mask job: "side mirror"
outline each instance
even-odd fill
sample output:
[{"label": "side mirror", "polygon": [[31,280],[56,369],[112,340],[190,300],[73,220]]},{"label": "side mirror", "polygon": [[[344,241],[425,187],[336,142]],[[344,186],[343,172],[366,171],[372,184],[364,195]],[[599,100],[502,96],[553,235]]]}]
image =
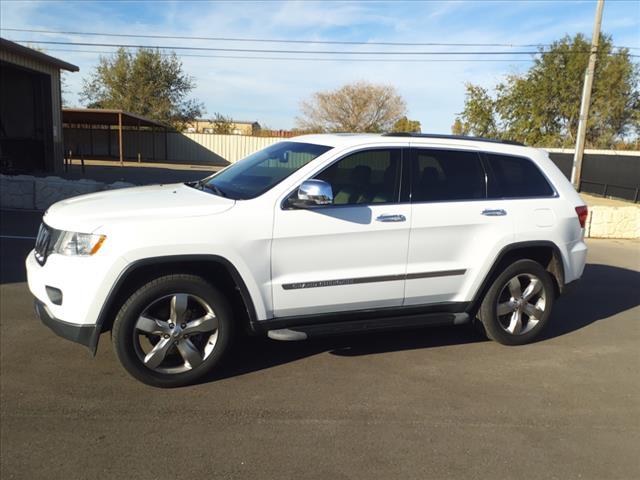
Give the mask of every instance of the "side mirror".
[{"label": "side mirror", "polygon": [[325,181],[314,179],[303,181],[297,192],[297,199],[294,199],[293,205],[299,207],[318,205],[327,205],[333,203],[333,193],[331,185]]}]

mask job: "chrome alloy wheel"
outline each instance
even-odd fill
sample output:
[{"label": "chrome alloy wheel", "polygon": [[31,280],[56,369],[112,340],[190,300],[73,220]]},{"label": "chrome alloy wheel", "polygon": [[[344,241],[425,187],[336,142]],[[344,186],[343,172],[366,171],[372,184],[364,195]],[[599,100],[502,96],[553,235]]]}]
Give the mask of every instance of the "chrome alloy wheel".
[{"label": "chrome alloy wheel", "polygon": [[159,373],[174,374],[191,370],[199,365],[211,355],[217,342],[219,323],[214,311],[204,300],[194,295],[183,293],[177,293],[156,299],[143,310],[136,322],[133,334],[136,353],[145,366]]},{"label": "chrome alloy wheel", "polygon": [[534,275],[528,274],[518,274],[506,283],[498,296],[496,312],[501,327],[508,333],[512,335],[523,335],[532,330],[542,318],[546,307],[546,294],[542,281]]}]

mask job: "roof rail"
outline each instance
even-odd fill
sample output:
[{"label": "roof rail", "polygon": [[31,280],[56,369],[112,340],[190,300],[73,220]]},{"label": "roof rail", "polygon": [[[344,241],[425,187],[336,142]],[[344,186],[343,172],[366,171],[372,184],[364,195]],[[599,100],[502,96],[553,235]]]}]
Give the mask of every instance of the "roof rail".
[{"label": "roof rail", "polygon": [[512,145],[525,146],[525,144],[520,142],[509,140],[496,139],[481,137],[469,136],[461,135],[439,134],[413,133],[411,132],[392,132],[382,134],[382,136],[399,137],[433,138],[434,139],[445,139],[460,140],[477,141],[507,144]]}]

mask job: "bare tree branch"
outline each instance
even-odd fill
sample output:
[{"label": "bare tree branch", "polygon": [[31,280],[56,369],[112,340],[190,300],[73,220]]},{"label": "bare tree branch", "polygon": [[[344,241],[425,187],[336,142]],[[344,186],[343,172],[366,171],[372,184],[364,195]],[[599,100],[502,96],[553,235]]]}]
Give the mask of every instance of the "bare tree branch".
[{"label": "bare tree branch", "polygon": [[301,116],[296,119],[297,128],[304,131],[323,132],[368,132],[377,133],[391,130],[396,122],[406,115],[406,103],[393,86],[385,85],[377,85],[362,81],[346,85],[334,91],[318,92],[314,93],[310,99],[301,103]]}]

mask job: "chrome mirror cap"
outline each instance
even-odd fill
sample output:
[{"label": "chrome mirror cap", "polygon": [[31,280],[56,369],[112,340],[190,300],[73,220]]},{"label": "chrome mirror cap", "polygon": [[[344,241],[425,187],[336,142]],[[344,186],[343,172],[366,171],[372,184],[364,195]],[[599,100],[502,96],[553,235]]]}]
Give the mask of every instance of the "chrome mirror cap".
[{"label": "chrome mirror cap", "polygon": [[333,204],[333,194],[331,184],[321,180],[313,179],[304,181],[299,187],[297,196],[298,200],[309,204],[322,205]]}]

